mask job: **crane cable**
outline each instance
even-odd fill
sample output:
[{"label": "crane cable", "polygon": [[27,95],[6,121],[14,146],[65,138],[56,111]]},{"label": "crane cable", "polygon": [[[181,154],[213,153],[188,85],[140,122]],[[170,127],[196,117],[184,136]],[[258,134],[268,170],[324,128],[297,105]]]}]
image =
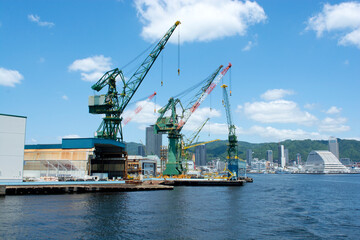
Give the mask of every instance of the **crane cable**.
[{"label": "crane cable", "polygon": [[163,53],[161,53],[161,86],[163,86]]},{"label": "crane cable", "polygon": [[180,76],[180,26],[178,29],[178,76]]}]

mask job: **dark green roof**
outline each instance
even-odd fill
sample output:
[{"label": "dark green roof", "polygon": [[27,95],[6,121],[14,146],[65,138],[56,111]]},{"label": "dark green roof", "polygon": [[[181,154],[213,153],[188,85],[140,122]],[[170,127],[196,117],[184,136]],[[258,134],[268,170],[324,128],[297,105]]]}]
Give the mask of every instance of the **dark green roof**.
[{"label": "dark green roof", "polygon": [[28,118],[25,116],[13,115],[0,113],[0,115],[13,117]]}]

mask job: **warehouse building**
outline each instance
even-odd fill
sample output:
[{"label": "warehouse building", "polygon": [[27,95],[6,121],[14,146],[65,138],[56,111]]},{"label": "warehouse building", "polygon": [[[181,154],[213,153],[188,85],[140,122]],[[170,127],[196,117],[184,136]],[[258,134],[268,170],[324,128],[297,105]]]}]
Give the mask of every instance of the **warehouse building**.
[{"label": "warehouse building", "polygon": [[23,174],[24,145],[25,143],[26,117],[12,115],[0,114],[0,182],[22,182]]},{"label": "warehouse building", "polygon": [[69,138],[63,139],[61,144],[48,144],[26,145],[25,150],[24,159],[25,163],[24,168],[24,178],[40,178],[44,177],[67,178],[71,177],[78,178],[83,178],[88,175],[100,178],[117,179],[127,177],[127,156],[124,143],[109,139],[89,138]]}]

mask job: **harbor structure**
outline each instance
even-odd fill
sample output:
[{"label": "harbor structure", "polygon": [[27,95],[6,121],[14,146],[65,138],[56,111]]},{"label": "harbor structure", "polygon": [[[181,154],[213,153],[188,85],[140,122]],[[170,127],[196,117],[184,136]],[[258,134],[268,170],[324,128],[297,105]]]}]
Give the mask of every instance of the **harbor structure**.
[{"label": "harbor structure", "polygon": [[349,173],[349,171],[337,158],[332,152],[328,151],[311,151],[308,156],[305,166],[305,171],[308,173]]},{"label": "harbor structure", "polygon": [[156,155],[159,157],[161,156],[161,152],[160,154],[162,143],[162,133],[159,133],[155,134],[154,131],[154,125],[152,125],[146,128],[146,153],[150,155]]},{"label": "harbor structure", "polygon": [[333,153],[336,157],[338,160],[339,158],[339,147],[338,143],[337,138],[334,137],[330,137],[329,140],[329,151]]},{"label": "harbor structure", "polygon": [[23,177],[24,155],[24,149],[26,126],[26,122],[27,118],[23,116],[19,116],[3,114],[0,114],[0,182],[22,182]]}]

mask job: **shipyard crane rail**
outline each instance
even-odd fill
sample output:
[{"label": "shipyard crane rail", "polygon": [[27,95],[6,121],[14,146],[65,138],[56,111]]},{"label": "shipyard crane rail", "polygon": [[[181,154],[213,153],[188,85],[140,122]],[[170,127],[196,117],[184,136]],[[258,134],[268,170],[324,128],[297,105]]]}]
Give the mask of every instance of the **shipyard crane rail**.
[{"label": "shipyard crane rail", "polygon": [[[151,52],[128,80],[124,76],[122,70],[116,68],[107,72],[101,77],[99,81],[92,86],[92,89],[98,92],[107,86],[108,86],[108,93],[102,95],[89,96],[89,112],[93,114],[106,114],[102,122],[95,134],[95,137],[123,141],[122,124],[121,126],[122,119],[121,115],[137,90],[162,50],[163,50],[170,37],[180,23],[178,20],[166,33]],[[123,86],[119,94],[116,88],[116,79],[119,77],[123,84]]]}]

